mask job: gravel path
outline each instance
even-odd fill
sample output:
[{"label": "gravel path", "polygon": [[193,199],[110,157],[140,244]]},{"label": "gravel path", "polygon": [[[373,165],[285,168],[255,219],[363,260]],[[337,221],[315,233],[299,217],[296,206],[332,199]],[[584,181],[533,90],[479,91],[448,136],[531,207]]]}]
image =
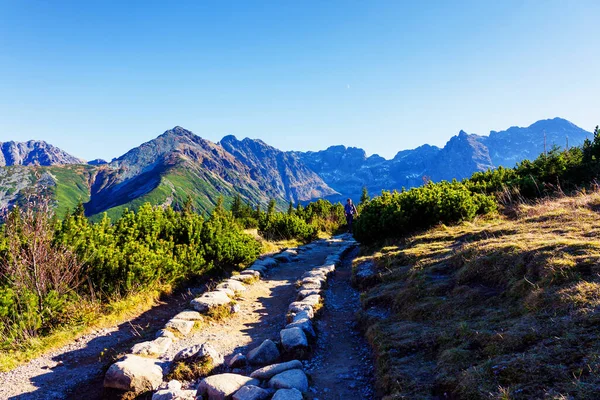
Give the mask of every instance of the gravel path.
[{"label": "gravel path", "polygon": [[329,281],[328,288],[325,292],[325,306],[317,323],[319,334],[317,349],[307,368],[313,379],[310,398],[314,400],[375,399],[374,385],[373,364],[369,347],[356,327],[355,313],[360,310],[360,297],[358,291],[351,286],[352,261],[358,252],[356,248],[343,259],[334,276]]},{"label": "gravel path", "polygon": [[182,349],[201,343],[208,343],[225,356],[226,363],[233,356],[240,352],[246,354],[248,350],[258,346],[266,339],[279,339],[279,331],[285,326],[285,317],[289,304],[295,300],[296,292],[295,283],[304,272],[324,263],[327,256],[331,251],[330,247],[323,245],[319,245],[308,251],[301,252],[295,260],[270,269],[267,277],[249,286],[237,303],[241,308],[240,312],[219,323],[215,323],[195,333],[184,339],[177,341],[161,359],[170,360]]}]

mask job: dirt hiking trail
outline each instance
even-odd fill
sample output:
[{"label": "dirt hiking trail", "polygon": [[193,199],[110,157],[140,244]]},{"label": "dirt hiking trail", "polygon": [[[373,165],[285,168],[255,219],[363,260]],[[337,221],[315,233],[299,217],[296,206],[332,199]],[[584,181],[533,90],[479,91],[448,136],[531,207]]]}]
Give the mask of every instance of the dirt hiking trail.
[{"label": "dirt hiking trail", "polygon": [[[73,399],[113,399],[102,386],[107,363],[100,355],[106,349],[127,352],[133,344],[154,336],[168,318],[189,306],[189,300],[200,292],[200,288],[190,288],[185,294],[172,297],[163,305],[149,311],[135,321],[110,329],[97,332],[51,354],[34,360],[10,372],[0,374],[0,399],[22,400]],[[269,270],[267,275],[248,287],[238,301],[239,311],[221,322],[209,322],[186,337],[176,341],[160,359],[167,365],[179,351],[199,343],[209,344],[225,356],[225,364],[236,354],[257,347],[266,339],[277,338],[284,325],[288,306],[296,297],[296,283],[303,273],[321,265],[332,252],[336,243],[320,240],[298,249],[298,256]],[[311,387],[306,397],[313,399],[374,399],[372,387],[372,364],[368,348],[355,328],[354,315],[359,306],[358,293],[350,286],[351,262],[357,251],[353,251],[344,258],[324,293],[325,305],[316,323],[319,336],[311,358],[303,363],[311,379]],[[247,366],[241,373],[251,373],[253,368]],[[191,388],[195,383],[183,383]]]}]

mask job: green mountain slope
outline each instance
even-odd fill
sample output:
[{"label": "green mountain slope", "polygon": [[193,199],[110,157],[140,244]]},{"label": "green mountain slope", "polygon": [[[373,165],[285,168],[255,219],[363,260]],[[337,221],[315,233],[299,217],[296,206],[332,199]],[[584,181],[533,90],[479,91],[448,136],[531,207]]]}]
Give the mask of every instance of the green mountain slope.
[{"label": "green mountain slope", "polygon": [[43,167],[33,166],[13,166],[0,168],[0,208],[5,209],[14,205],[20,205],[26,203],[29,197],[37,193],[45,193],[56,203],[58,216],[62,216],[69,210],[73,209],[80,201],[86,203],[90,198],[90,182],[95,172],[95,167],[84,165],[64,165]]},{"label": "green mountain slope", "polygon": [[[323,197],[335,193],[316,175],[291,156],[277,160],[278,168],[259,168],[228,152],[222,145],[208,141],[180,127],[175,127],[153,140],[143,144],[108,164],[84,165],[26,166],[0,167],[0,207],[6,208],[26,202],[32,193],[46,192],[56,204],[59,217],[82,201],[88,216],[99,218],[105,211],[112,219],[120,216],[125,208],[136,209],[146,202],[156,205],[170,205],[176,208],[181,207],[190,199],[198,211],[211,211],[222,196],[225,204],[229,204],[238,193],[250,204],[265,206],[273,197],[282,209],[291,200],[295,202]],[[259,149],[265,151],[265,158],[281,157],[284,153],[258,141]]]}]

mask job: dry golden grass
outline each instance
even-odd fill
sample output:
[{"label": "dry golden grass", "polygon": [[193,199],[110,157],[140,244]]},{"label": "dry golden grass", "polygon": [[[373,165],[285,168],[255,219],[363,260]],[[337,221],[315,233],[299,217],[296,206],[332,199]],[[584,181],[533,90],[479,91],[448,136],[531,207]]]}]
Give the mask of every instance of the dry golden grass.
[{"label": "dry golden grass", "polygon": [[0,372],[8,371],[47,352],[64,346],[76,339],[95,330],[114,326],[138,317],[160,303],[160,297],[171,292],[171,286],[162,286],[155,289],[129,295],[125,298],[114,301],[108,305],[103,306],[98,303],[90,302],[83,302],[79,304],[80,307],[74,308],[71,317],[72,323],[56,330],[48,336],[33,338],[10,351],[0,352]]},{"label": "dry golden grass", "polygon": [[204,358],[189,360],[189,362],[182,361],[176,362],[171,371],[167,376],[167,380],[176,380],[186,382],[195,381],[210,374],[213,371],[214,367],[211,357],[202,357]]},{"label": "dry golden grass", "polygon": [[362,293],[363,308],[382,307],[392,310],[389,318],[381,319],[366,311],[362,313],[367,336],[375,348],[378,364],[378,386],[390,398],[502,399],[563,398],[594,399],[600,392],[600,338],[597,325],[600,319],[600,194],[593,193],[544,201],[531,205],[521,205],[510,211],[511,217],[494,216],[451,227],[441,226],[373,251],[367,251],[356,263],[373,260],[377,268],[379,282]]},{"label": "dry golden grass", "polygon": [[292,248],[297,247],[303,244],[300,240],[295,239],[287,240],[275,241],[271,241],[267,240],[261,236],[256,228],[252,229],[245,229],[244,232],[252,236],[261,243],[261,254],[271,254],[279,252],[288,248]]}]

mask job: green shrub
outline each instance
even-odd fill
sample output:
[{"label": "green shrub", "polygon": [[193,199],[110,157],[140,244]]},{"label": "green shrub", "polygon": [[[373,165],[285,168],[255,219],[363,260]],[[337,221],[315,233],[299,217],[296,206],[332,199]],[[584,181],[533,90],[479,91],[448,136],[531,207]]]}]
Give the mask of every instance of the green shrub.
[{"label": "green shrub", "polygon": [[316,226],[308,223],[298,216],[293,214],[273,213],[273,214],[263,216],[259,222],[259,232],[261,235],[269,240],[277,240],[298,239],[307,242],[317,237],[318,230]]},{"label": "green shrub", "polygon": [[58,325],[71,320],[62,313],[83,298],[98,300],[105,304],[136,291],[165,284],[176,285],[185,280],[208,273],[219,273],[250,263],[258,257],[261,247],[259,242],[245,233],[230,214],[219,208],[207,219],[188,210],[177,212],[170,208],[154,207],[146,203],[137,212],[127,211],[113,225],[107,215],[99,223],[91,223],[83,214],[83,207],[79,207],[62,221],[57,221],[49,209],[37,206],[24,210],[14,208],[0,232],[0,335],[6,339],[3,346],[48,332]]},{"label": "green shrub", "polygon": [[471,220],[478,214],[483,214],[496,210],[496,202],[494,197],[470,191],[464,184],[455,182],[429,183],[425,186],[401,192],[384,192],[379,196],[368,202],[362,208],[361,213],[354,226],[354,233],[356,238],[363,243],[367,244],[390,237],[397,237],[441,223],[448,224]]}]

